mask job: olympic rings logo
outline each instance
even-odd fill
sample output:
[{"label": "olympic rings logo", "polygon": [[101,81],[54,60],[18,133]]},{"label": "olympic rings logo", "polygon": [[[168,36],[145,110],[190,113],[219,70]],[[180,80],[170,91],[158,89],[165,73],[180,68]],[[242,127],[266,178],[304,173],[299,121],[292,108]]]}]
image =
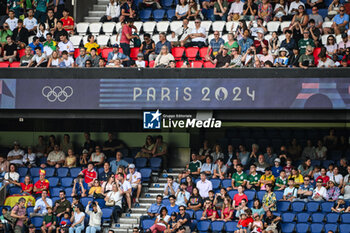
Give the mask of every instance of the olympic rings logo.
[{"label": "olympic rings logo", "polygon": [[66,102],[68,98],[72,96],[73,94],[73,88],[70,86],[66,86],[63,88],[59,86],[54,86],[56,87],[52,88],[49,86],[44,86],[42,90],[42,95],[50,102],[54,102],[57,100],[60,102]]}]

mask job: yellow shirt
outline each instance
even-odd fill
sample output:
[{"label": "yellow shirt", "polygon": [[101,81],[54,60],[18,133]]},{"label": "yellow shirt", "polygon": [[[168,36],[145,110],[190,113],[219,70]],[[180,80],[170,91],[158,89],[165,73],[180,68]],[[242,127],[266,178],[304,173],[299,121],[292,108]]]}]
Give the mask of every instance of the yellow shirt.
[{"label": "yellow shirt", "polygon": [[89,195],[93,195],[93,193],[99,194],[102,193],[102,188],[100,187],[91,187],[89,193]]},{"label": "yellow shirt", "polygon": [[[288,179],[293,178],[294,178],[294,182],[297,183],[303,183],[304,182],[303,177],[300,173],[298,176],[292,175],[289,176]],[[297,187],[299,187],[299,185],[294,185]]]},{"label": "yellow shirt", "polygon": [[93,43],[87,42],[89,43],[86,43],[84,47],[86,48],[86,52],[89,53],[90,53],[91,49],[94,48],[97,50],[99,47],[100,46],[96,43],[95,42]]},{"label": "yellow shirt", "polygon": [[[274,175],[271,174],[270,176],[266,176],[265,174],[261,176],[260,180],[271,181],[269,180],[274,181],[272,183],[276,182],[275,181],[275,179]],[[261,188],[263,185],[265,184],[261,184]]]}]

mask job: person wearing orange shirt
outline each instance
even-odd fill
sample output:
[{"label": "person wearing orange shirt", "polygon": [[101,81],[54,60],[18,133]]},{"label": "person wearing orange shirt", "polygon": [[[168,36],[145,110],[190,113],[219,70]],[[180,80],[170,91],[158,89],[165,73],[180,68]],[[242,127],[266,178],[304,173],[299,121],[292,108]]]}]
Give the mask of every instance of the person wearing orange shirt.
[{"label": "person wearing orange shirt", "polygon": [[59,20],[62,21],[63,25],[63,29],[64,29],[70,34],[74,34],[74,18],[70,16],[69,15],[69,11],[68,9],[64,9],[63,12],[63,17]]},{"label": "person wearing orange shirt", "polygon": [[[46,178],[45,180],[46,171],[41,169],[39,172],[39,179],[34,185],[34,190],[33,188],[34,196],[36,197],[40,197],[43,190],[49,190],[49,182]],[[48,194],[49,196],[49,191]]]}]

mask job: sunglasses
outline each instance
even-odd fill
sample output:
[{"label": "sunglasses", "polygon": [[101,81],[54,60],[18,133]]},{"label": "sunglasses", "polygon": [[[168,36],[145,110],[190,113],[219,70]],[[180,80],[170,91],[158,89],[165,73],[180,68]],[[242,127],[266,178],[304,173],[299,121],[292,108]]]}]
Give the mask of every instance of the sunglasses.
[{"label": "sunglasses", "polygon": [[194,23],[199,24],[201,22],[196,22]]}]

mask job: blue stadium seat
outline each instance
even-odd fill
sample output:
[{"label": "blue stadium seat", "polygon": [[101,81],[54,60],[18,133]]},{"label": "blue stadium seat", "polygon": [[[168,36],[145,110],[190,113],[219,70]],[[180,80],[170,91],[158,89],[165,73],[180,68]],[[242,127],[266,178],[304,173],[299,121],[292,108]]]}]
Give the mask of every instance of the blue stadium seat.
[{"label": "blue stadium seat", "polygon": [[61,178],[61,186],[66,187],[71,187],[73,184],[73,178],[71,177],[65,177]]},{"label": "blue stadium seat", "polygon": [[329,165],[334,163],[334,161],[332,160],[325,160],[323,161],[322,162],[322,166],[326,168],[327,170]]},{"label": "blue stadium seat", "polygon": [[206,220],[202,221],[204,220],[200,221],[197,224],[197,228],[199,232],[203,233],[207,233],[209,229],[210,224],[211,222]]},{"label": "blue stadium seat", "polygon": [[284,199],[283,198],[283,191],[274,191],[274,192],[276,196],[277,201]]},{"label": "blue stadium seat", "polygon": [[58,200],[60,200],[60,197],[53,197],[51,198],[52,202],[53,203],[54,203]]},{"label": "blue stadium seat", "polygon": [[102,222],[109,221],[111,217],[113,210],[112,208],[103,208],[101,209],[102,211]]},{"label": "blue stadium seat", "polygon": [[61,168],[63,167],[57,169],[57,176],[61,178],[63,177],[67,177],[68,175],[69,168]]},{"label": "blue stadium seat", "polygon": [[143,182],[146,181],[150,181],[151,177],[152,169],[148,168],[142,168],[141,170],[140,168],[141,177],[143,178],[141,178]]},{"label": "blue stadium seat", "polygon": [[24,176],[26,176],[28,172],[28,168],[26,167],[20,167],[19,169],[18,167],[18,172],[21,177]]},{"label": "blue stadium seat", "polygon": [[297,222],[300,223],[307,223],[310,217],[310,215],[311,214],[307,213],[302,212],[304,213],[299,213],[295,216],[297,216]]},{"label": "blue stadium seat", "polygon": [[267,191],[258,191],[257,193],[257,197],[261,202],[263,198],[266,192]]},{"label": "blue stadium seat", "polygon": [[147,163],[147,158],[136,158],[135,160],[135,164],[136,168],[142,168],[146,167]]},{"label": "blue stadium seat", "polygon": [[[71,204],[73,201],[73,199],[70,195],[68,198],[68,194],[66,198]],[[67,188],[66,191],[67,193]],[[72,192],[71,190],[70,193]]]},{"label": "blue stadium seat", "polygon": [[167,19],[170,21],[172,21],[172,19],[175,15],[175,9],[168,9],[167,12]]},{"label": "blue stadium seat", "polygon": [[135,147],[137,148],[132,148],[130,149],[131,153],[131,156],[134,157],[138,154],[137,153],[142,149],[139,147]]},{"label": "blue stadium seat", "polygon": [[30,168],[29,172],[31,177],[38,177],[39,175],[40,168],[36,167],[32,167],[34,168]]},{"label": "blue stadium seat", "polygon": [[219,179],[210,179],[210,180],[212,183],[212,189],[214,190],[219,189],[221,182],[221,180]]},{"label": "blue stadium seat", "polygon": [[194,219],[192,219],[191,222],[190,226],[191,232],[195,231],[195,230],[197,226],[198,221]]},{"label": "blue stadium seat", "polygon": [[36,216],[31,218],[31,223],[35,226],[36,230],[39,230],[41,228],[43,220],[43,217]]},{"label": "blue stadium seat", "polygon": [[327,213],[331,212],[331,208],[333,207],[334,203],[332,202],[325,202],[321,203],[321,211],[325,213]]},{"label": "blue stadium seat", "polygon": [[89,197],[82,197],[80,200],[81,204],[85,207],[87,206],[89,201],[93,201],[93,198]]},{"label": "blue stadium seat", "polygon": [[39,164],[46,164],[47,162],[47,157],[43,157],[39,158]]},{"label": "blue stadium seat", "polygon": [[307,233],[309,229],[309,224],[305,223],[297,223],[296,226],[296,232],[301,233]]},{"label": "blue stadium seat", "polygon": [[28,216],[29,216],[31,215],[29,214],[34,212],[34,206],[28,206],[26,210]]},{"label": "blue stadium seat", "polygon": [[144,22],[149,21],[151,16],[152,10],[148,9],[143,9],[145,10],[141,10],[139,16],[142,22]]},{"label": "blue stadium seat", "polygon": [[278,201],[277,204],[277,210],[280,212],[284,212],[289,211],[290,207],[290,202],[288,201]]},{"label": "blue stadium seat", "polygon": [[195,211],[194,213],[194,210],[190,209],[186,209],[186,213],[188,213],[191,218],[192,219],[194,215]]},{"label": "blue stadium seat", "polygon": [[39,180],[39,176],[35,176],[37,177],[32,177],[33,182],[34,184]]},{"label": "blue stadium seat", "polygon": [[296,202],[292,202],[291,207],[291,208],[293,212],[302,212],[304,210],[305,206],[305,202],[301,201],[294,201]]},{"label": "blue stadium seat", "polygon": [[70,168],[69,173],[70,171],[70,176],[74,178],[76,178],[82,170],[80,167],[76,167],[74,168]]},{"label": "blue stadium seat", "polygon": [[55,168],[53,167],[47,167],[44,169],[46,172],[46,177],[50,177],[54,176],[55,170]]},{"label": "blue stadium seat", "polygon": [[237,230],[237,222],[231,221],[227,222],[226,222],[224,227],[226,232],[227,233],[232,233]]},{"label": "blue stadium seat", "polygon": [[339,227],[339,233],[349,233],[350,231],[350,224],[340,224]]},{"label": "blue stadium seat", "polygon": [[320,202],[313,201],[309,201],[306,205],[306,210],[309,212],[318,212],[318,211],[320,207]]},{"label": "blue stadium seat", "polygon": [[316,166],[321,166],[321,161],[319,160],[311,160],[311,166],[315,167]]},{"label": "blue stadium seat", "polygon": [[324,221],[325,215],[324,213],[312,213],[311,218],[312,222],[315,223],[322,223]]},{"label": "blue stadium seat", "polygon": [[[97,169],[97,172],[98,174],[103,173],[104,169],[105,168],[101,167]],[[95,170],[96,170],[96,169],[95,168]]]},{"label": "blue stadium seat", "polygon": [[9,193],[9,195],[20,194],[22,189],[21,188],[17,186],[12,186],[14,187],[10,187],[8,191]]},{"label": "blue stadium seat", "polygon": [[61,190],[61,188],[55,187],[53,187],[50,191],[51,198],[52,197],[59,197],[59,193]]},{"label": "blue stadium seat", "polygon": [[210,227],[213,233],[214,232],[219,232],[221,233],[224,227],[225,223],[224,221],[215,221],[211,223]]},{"label": "blue stadium seat", "polygon": [[327,232],[330,231],[337,232],[338,228],[338,224],[332,224],[328,223],[324,225],[325,232],[329,233]]},{"label": "blue stadium seat", "polygon": [[[134,163],[134,158],[129,157],[125,157],[123,158],[127,163],[131,164],[129,163]],[[113,160],[114,160],[114,159],[113,158]]]},{"label": "blue stadium seat", "polygon": [[19,183],[24,183],[25,177],[20,177],[19,179]]},{"label": "blue stadium seat", "polygon": [[282,213],[282,222],[286,223],[290,223],[294,222],[295,217],[295,213],[287,212],[286,213]]},{"label": "blue stadium seat", "polygon": [[319,9],[318,12],[322,17],[323,18],[325,18],[328,14],[328,9]]},{"label": "blue stadium seat", "polygon": [[174,2],[173,0],[161,0],[161,6],[166,9],[170,9],[172,6]]},{"label": "blue stadium seat", "polygon": [[195,215],[195,219],[198,220],[200,220],[202,216],[203,212],[203,210],[197,210],[194,215]]},{"label": "blue stadium seat", "polygon": [[[65,189],[67,200],[69,196],[70,197],[71,197],[72,191],[73,188],[65,188],[64,191]],[[70,202],[72,202],[71,200]]]},{"label": "blue stadium seat", "polygon": [[337,223],[339,219],[339,216],[341,216],[337,213],[328,213],[326,216],[326,222],[329,223]]},{"label": "blue stadium seat", "polygon": [[228,193],[228,194],[233,201],[233,199],[234,195],[238,193],[238,191],[236,190],[230,190]]},{"label": "blue stadium seat", "polygon": [[163,158],[157,157],[153,157],[155,158],[150,158],[149,161],[152,171],[159,171],[161,167],[162,159]]},{"label": "blue stadium seat", "polygon": [[350,224],[350,213],[343,213],[341,216],[341,223]]},{"label": "blue stadium seat", "polygon": [[97,201],[99,206],[101,209],[104,208],[105,208],[105,200],[101,198],[98,198],[94,200],[94,202]]},{"label": "blue stadium seat", "polygon": [[163,9],[157,9],[153,11],[153,17],[156,22],[162,21],[165,15],[165,10]]},{"label": "blue stadium seat", "polygon": [[154,222],[154,220],[150,219],[143,219],[141,223],[142,229],[146,230],[153,226]]},{"label": "blue stadium seat", "polygon": [[319,233],[323,231],[324,227],[325,226],[321,223],[313,223],[310,225],[310,229],[311,233]]},{"label": "blue stadium seat", "polygon": [[57,186],[59,182],[59,178],[57,177],[50,177],[46,180],[48,180],[51,187],[53,187]]},{"label": "blue stadium seat", "polygon": [[285,233],[293,233],[295,228],[295,223],[283,223],[282,226],[282,232]]},{"label": "blue stadium seat", "polygon": [[248,197],[248,201],[253,200],[254,200],[256,195],[256,191],[254,190],[245,190],[244,192],[247,196]]},{"label": "blue stadium seat", "polygon": [[222,187],[227,189],[227,188],[232,186],[232,180],[230,179],[226,179],[222,180]]}]

